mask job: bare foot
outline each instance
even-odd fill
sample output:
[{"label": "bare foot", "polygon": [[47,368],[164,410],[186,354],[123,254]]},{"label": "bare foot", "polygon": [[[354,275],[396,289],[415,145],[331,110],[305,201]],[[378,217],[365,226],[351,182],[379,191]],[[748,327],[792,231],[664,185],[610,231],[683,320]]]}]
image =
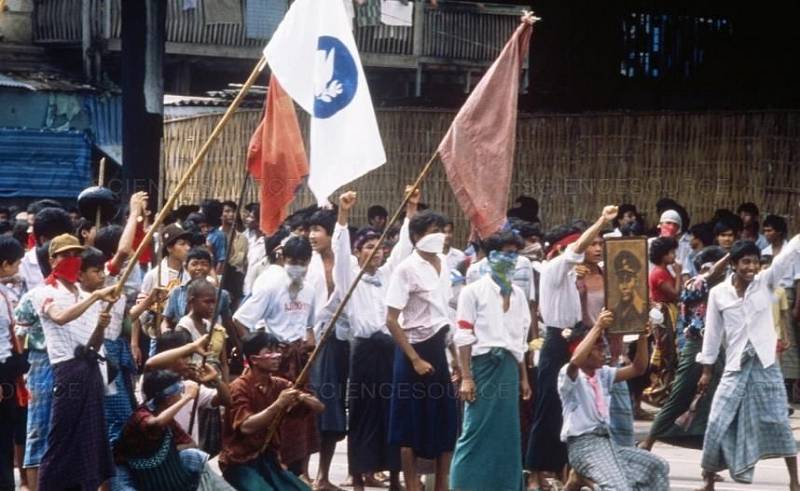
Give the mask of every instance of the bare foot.
[{"label": "bare foot", "polygon": [[647,438],[646,438],[637,445],[638,448],[641,449],[648,451],[651,451],[655,443],[654,439],[648,436]]},{"label": "bare foot", "polygon": [[313,491],[344,491],[343,489],[336,486],[331,483],[327,480],[318,480],[314,482],[312,487]]},{"label": "bare foot", "polygon": [[702,475],[705,484],[702,488],[698,488],[698,489],[694,491],[715,491],[715,486],[716,478],[715,480],[716,473],[711,473],[703,472]]},{"label": "bare foot", "polygon": [[[380,487],[378,488],[386,487],[386,480],[378,479],[375,475],[365,474],[363,480],[364,484],[368,487]],[[388,475],[387,478],[388,481]]]}]

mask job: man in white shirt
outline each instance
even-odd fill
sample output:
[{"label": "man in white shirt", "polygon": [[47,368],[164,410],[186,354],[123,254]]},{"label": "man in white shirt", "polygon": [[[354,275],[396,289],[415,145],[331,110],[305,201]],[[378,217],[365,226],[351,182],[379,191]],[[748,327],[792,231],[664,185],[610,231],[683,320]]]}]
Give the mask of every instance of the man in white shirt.
[{"label": "man in white shirt", "polygon": [[46,242],[59,235],[72,232],[71,220],[68,213],[61,208],[47,207],[36,213],[33,225],[33,233],[36,239],[36,244],[25,255],[22,260],[19,273],[25,281],[27,289],[30,290],[42,284],[45,276],[49,270],[49,264],[40,264],[41,248]]},{"label": "man in white shirt", "polygon": [[398,448],[389,445],[387,440],[390,400],[383,391],[392,384],[395,346],[386,324],[386,294],[391,273],[413,250],[408,231],[409,220],[416,214],[419,198],[419,191],[412,195],[406,207],[406,217],[399,235],[399,239],[384,264],[383,248],[378,248],[370,262],[366,262],[370,254],[378,245],[381,232],[373,227],[365,227],[357,232],[354,245],[356,258],[352,253],[348,221],[351,210],[357,201],[357,195],[353,191],[344,193],[340,198],[337,222],[332,240],[332,247],[335,257],[333,274],[336,287],[335,295],[343,297],[363,266],[365,272],[353,291],[345,311],[348,316],[352,341],[350,353],[350,382],[348,390],[348,463],[355,491],[364,491],[364,476],[381,471],[390,471],[391,486],[399,490],[400,453]]},{"label": "man in white shirt", "polygon": [[445,254],[448,267],[451,271],[456,270],[461,263],[467,258],[464,252],[452,246],[454,224],[452,219],[447,218],[444,229],[445,239],[444,254]]},{"label": "man in white shirt", "polygon": [[[318,357],[311,369],[311,386],[325,407],[324,411],[318,415],[321,437],[320,464],[314,486],[321,489],[329,489],[333,486],[329,480],[329,472],[337,442],[343,440],[347,432],[346,393],[349,368],[348,315],[341,315],[334,326],[335,332],[320,349]],[[315,288],[315,335],[321,338],[324,329],[330,328],[330,321],[341,300],[341,296],[334,294],[336,288],[346,288],[350,285],[337,285],[333,274],[334,258],[331,242],[336,221],[336,214],[333,210],[321,209],[314,213],[308,220],[309,230],[309,240],[314,251],[308,270],[308,280]]]},{"label": "man in white shirt", "polygon": [[560,476],[567,463],[567,448],[559,437],[562,421],[561,406],[557,391],[558,372],[569,359],[567,343],[562,334],[563,328],[572,328],[582,317],[581,301],[576,284],[577,276],[574,267],[584,261],[584,253],[598,235],[617,215],[617,206],[606,206],[597,220],[579,236],[573,233],[561,238],[551,245],[549,256],[555,251],[563,251],[558,257],[552,258],[543,265],[540,281],[539,310],[547,332],[540,354],[535,395],[534,418],[527,449],[525,466],[531,471],[529,485],[533,489],[541,487],[541,472],[552,472]]},{"label": "man in white shirt", "polygon": [[243,288],[243,292],[245,297],[251,294],[253,284],[257,276],[258,269],[257,266],[266,256],[265,237],[263,233],[260,229],[260,209],[258,203],[250,203],[245,208],[246,211],[244,217],[245,228],[244,235],[248,241],[247,254],[247,265]]},{"label": "man in white shirt", "polygon": [[466,403],[462,433],[456,444],[450,476],[450,489],[519,489],[522,485],[522,466],[519,399],[527,400],[532,396],[524,360],[530,323],[529,294],[513,283],[512,277],[523,242],[519,236],[509,231],[491,236],[484,242],[490,272],[464,288],[458,300],[457,323],[454,342],[458,348],[462,368],[461,397]]},{"label": "man in white shirt", "polygon": [[[797,373],[800,368],[800,348],[798,348],[798,322],[800,322],[800,298],[797,294],[797,285],[800,280],[800,263],[796,262],[786,269],[778,284],[784,290],[790,311],[787,328],[789,345],[784,351],[781,356],[780,362],[782,370],[787,381],[797,377]],[[787,243],[788,231],[787,224],[783,217],[776,215],[766,215],[763,224],[763,235],[768,245],[761,250],[761,255],[774,257],[780,253]]]},{"label": "man in white shirt", "polygon": [[563,408],[563,424],[560,437],[567,445],[570,465],[579,475],[595,484],[594,489],[611,490],[644,489],[658,491],[669,490],[669,464],[662,458],[639,448],[618,446],[609,435],[610,411],[612,385],[645,374],[648,362],[647,333],[639,335],[634,363],[621,368],[605,366],[605,354],[604,331],[613,324],[613,314],[604,308],[592,328],[576,347],[568,364],[561,368],[558,377],[558,392]]},{"label": "man in white shirt", "polygon": [[725,353],[725,369],[713,399],[703,446],[702,468],[707,490],[714,490],[713,473],[728,469],[733,479],[739,482],[752,483],[756,463],[763,458],[785,457],[792,491],[800,490],[797,471],[796,446],[788,418],[788,403],[781,370],[776,362],[777,337],[772,312],[772,293],[787,270],[800,260],[800,236],[795,236],[773,260],[771,267],[760,272],[760,251],[753,241],[738,241],[731,247],[730,258],[733,274],[709,292],[702,352],[697,355],[697,361],[704,366],[697,390],[704,392],[708,387],[712,376],[713,366],[723,348]]},{"label": "man in white shirt", "polygon": [[[234,314],[233,319],[239,328],[256,331],[263,322],[267,332],[276,337],[282,344],[282,356],[278,375],[292,382],[296,379],[308,359],[308,353],[313,350],[315,343],[314,331],[316,291],[305,277],[312,254],[311,245],[306,238],[292,236],[283,244],[281,258],[282,270],[269,271],[260,277],[250,297],[246,299]],[[293,472],[307,476],[308,458],[319,450],[319,437],[315,418],[309,418],[284,424],[281,431],[288,438],[282,441],[291,442],[281,446],[281,459]],[[263,284],[258,284],[263,279]]]},{"label": "man in white shirt", "polygon": [[387,325],[397,345],[395,356],[390,414],[389,443],[400,447],[402,466],[406,488],[410,491],[420,491],[415,465],[417,457],[436,460],[436,491],[447,490],[450,461],[455,444],[457,429],[457,405],[455,389],[451,381],[446,354],[446,340],[449,323],[448,304],[451,296],[450,275],[444,254],[444,229],[445,219],[442,215],[426,210],[416,215],[409,223],[409,231],[416,250],[396,268],[391,277],[386,299],[388,309]]}]

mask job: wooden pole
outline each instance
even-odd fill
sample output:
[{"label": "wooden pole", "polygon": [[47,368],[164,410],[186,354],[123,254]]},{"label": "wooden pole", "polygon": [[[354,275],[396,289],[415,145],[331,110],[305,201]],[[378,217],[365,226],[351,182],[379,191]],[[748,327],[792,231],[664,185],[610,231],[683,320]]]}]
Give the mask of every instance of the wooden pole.
[{"label": "wooden pole", "polygon": [[[236,232],[236,218],[234,222],[227,240],[226,256],[223,265],[222,273],[217,291],[215,310],[210,327],[208,342],[204,346],[204,352],[207,352],[212,342],[214,333],[214,329],[221,314],[220,302],[221,302],[223,288],[222,283],[230,267],[229,263],[232,253]],[[249,181],[249,172],[245,165],[244,179],[238,200],[236,214],[240,214]],[[199,402],[199,390],[193,401],[188,430],[188,434],[191,436],[195,421]],[[241,347],[241,341],[235,328],[231,332],[235,345],[239,350]],[[205,366],[207,361],[207,356],[203,354],[201,362],[201,368]],[[228,379],[223,381],[227,383]]]},{"label": "wooden pole", "polygon": [[[294,382],[293,386],[299,388],[306,384],[312,366],[318,357],[322,347],[334,332],[335,324],[349,301],[356,287],[376,253],[381,247],[392,225],[396,222],[406,206],[411,196],[415,193],[430,170],[438,155],[438,150],[431,157],[422,170],[390,220],[386,225],[376,245],[364,262],[362,267],[332,316],[304,367]],[[270,424],[261,453],[266,451],[270,442],[274,436],[286,412],[280,411]]]},{"label": "wooden pole", "polygon": [[154,220],[143,239],[120,276],[115,289],[116,295],[120,294],[138,259],[150,242],[155,231],[167,217],[181,193],[188,184],[192,177],[202,165],[208,151],[243,100],[246,94],[266,65],[266,58],[262,57],[257,64],[226,111],[194,158],[191,164],[175,188]]},{"label": "wooden pole", "polygon": [[[106,157],[102,157],[99,163],[98,178],[98,186],[103,188],[105,181]],[[98,206],[96,213],[95,222],[95,226],[96,234],[99,230],[101,225],[101,211],[102,207]]]}]

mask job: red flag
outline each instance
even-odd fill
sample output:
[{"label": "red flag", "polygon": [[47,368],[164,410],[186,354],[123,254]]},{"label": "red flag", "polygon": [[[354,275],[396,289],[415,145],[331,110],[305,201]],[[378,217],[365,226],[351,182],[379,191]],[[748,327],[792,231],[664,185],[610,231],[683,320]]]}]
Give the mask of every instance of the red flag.
[{"label": "red flag", "polygon": [[521,67],[527,53],[532,29],[530,24],[523,22],[510,39],[499,56],[483,77],[458,113],[438,149],[438,153],[444,165],[449,181],[460,206],[483,239],[502,228],[506,218],[507,199],[511,180],[516,136],[517,104]]},{"label": "red flag", "polygon": [[293,200],[297,190],[309,172],[308,162],[293,102],[281,87],[273,74],[270,79],[269,88],[266,100],[265,115],[250,140],[247,160],[249,172],[261,186],[260,199],[260,228],[265,234],[269,235],[275,232],[287,215],[287,207]]}]

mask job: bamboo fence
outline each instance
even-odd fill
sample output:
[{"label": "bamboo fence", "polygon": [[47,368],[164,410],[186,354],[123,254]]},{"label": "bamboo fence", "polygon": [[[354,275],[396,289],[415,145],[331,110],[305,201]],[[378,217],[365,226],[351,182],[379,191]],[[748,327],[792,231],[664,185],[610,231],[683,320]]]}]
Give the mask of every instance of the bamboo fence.
[{"label": "bamboo fence", "polygon": [[[800,112],[794,111],[749,112],[625,113],[519,115],[516,156],[509,202],[523,194],[539,199],[542,224],[547,227],[577,219],[595,219],[604,204],[631,202],[644,212],[649,225],[656,221],[655,204],[660,197],[670,197],[685,205],[694,223],[709,219],[717,208],[734,208],[746,200],[758,203],[763,216],[772,212],[789,218],[792,229],[800,193]],[[388,159],[387,164],[346,186],[359,192],[361,205],[354,212],[354,223],[365,223],[367,205],[380,204],[391,210],[401,199],[405,184],[410,183],[435,149],[455,116],[452,111],[414,109],[384,109],[376,112]],[[243,110],[235,115],[207,157],[208,162],[179,200],[179,204],[198,203],[202,198],[235,199],[238,195],[249,140],[261,117],[261,110]],[[220,116],[204,115],[165,122],[162,162],[165,192],[169,194]],[[467,238],[468,224],[452,194],[441,165],[437,164],[423,185],[423,201],[454,219],[456,237]],[[305,186],[294,203],[295,209],[315,202]],[[258,190],[251,186],[246,201],[257,201]],[[304,117],[300,124],[306,132],[308,122]]]}]

